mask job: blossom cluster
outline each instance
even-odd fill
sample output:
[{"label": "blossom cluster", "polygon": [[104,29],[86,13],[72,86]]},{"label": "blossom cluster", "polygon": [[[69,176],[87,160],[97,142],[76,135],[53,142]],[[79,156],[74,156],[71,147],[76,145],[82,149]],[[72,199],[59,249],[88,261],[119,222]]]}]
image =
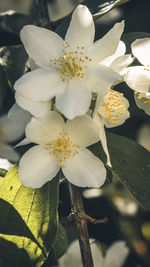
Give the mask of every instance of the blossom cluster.
[{"label": "blossom cluster", "polygon": [[19,145],[27,144],[31,142],[36,144],[26,152],[22,157],[19,163],[19,170],[18,175],[23,185],[34,188],[38,188],[55,177],[61,168],[64,175],[70,182],[78,186],[85,187],[99,187],[104,184],[106,177],[106,170],[103,162],[92,153],[87,147],[88,147],[100,141],[107,156],[107,164],[111,167],[111,161],[108,150],[105,132],[105,127],[115,127],[124,123],[130,116],[128,109],[130,104],[122,92],[115,91],[114,86],[124,81],[135,91],[135,98],[137,105],[150,115],[150,66],[149,53],[147,52],[150,46],[150,38],[136,40],[132,45],[132,50],[133,54],[145,66],[130,67],[134,58],[129,54],[125,54],[126,48],[124,43],[120,39],[124,29],[124,21],[115,24],[113,28],[101,39],[94,41],[95,32],[95,28],[92,15],[86,6],[80,4],[73,12],[71,21],[64,40],[56,33],[47,29],[31,25],[24,26],[20,34],[22,42],[29,56],[31,70],[23,75],[14,85],[16,102],[18,106],[30,114],[30,118],[25,129],[26,138]]}]

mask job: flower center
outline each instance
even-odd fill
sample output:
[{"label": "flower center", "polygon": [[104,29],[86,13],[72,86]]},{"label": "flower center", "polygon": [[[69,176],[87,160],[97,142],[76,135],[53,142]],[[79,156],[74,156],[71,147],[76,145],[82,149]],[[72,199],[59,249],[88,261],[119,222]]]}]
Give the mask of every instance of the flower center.
[{"label": "flower center", "polygon": [[114,90],[110,89],[108,95],[106,96],[106,100],[103,104],[98,110],[98,111],[104,118],[108,120],[113,124],[118,124],[120,121],[120,117],[124,112],[125,109],[126,111],[126,106],[124,104],[125,101],[122,93],[116,92]]},{"label": "flower center", "polygon": [[59,70],[60,74],[60,79],[61,77],[62,81],[65,81],[74,77],[84,78],[85,72],[86,67],[87,69],[87,63],[92,60],[87,56],[84,53],[84,47],[77,46],[76,50],[74,51],[70,51],[70,46],[68,42],[66,42],[61,45],[63,46],[62,53],[63,55],[58,58],[50,60],[50,67],[55,67],[58,72]]},{"label": "flower center", "polygon": [[76,156],[74,155],[78,154],[78,150],[79,146],[73,144],[70,138],[67,134],[64,133],[64,134],[60,132],[60,135],[58,139],[53,141],[53,142],[45,147],[45,149],[49,152],[50,156],[52,153],[55,157],[57,161],[60,165],[61,167],[65,167],[64,162],[64,161],[68,159],[72,156]]}]

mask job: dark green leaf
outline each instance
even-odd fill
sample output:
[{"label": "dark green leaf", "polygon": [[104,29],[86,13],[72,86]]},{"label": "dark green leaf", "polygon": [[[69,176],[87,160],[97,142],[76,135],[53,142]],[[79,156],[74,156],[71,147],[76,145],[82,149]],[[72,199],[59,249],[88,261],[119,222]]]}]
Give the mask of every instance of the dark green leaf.
[{"label": "dark green leaf", "polygon": [[133,32],[129,33],[123,34],[122,39],[126,45],[126,52],[128,53],[132,53],[131,48],[131,46],[132,42],[133,42],[137,39],[146,38],[150,38],[150,33],[142,32]]},{"label": "dark green leaf", "polygon": [[59,224],[57,230],[57,234],[55,239],[53,243],[49,254],[48,259],[43,266],[43,267],[52,266],[56,265],[58,259],[66,252],[68,245],[68,240],[66,232],[64,228],[61,224]]},{"label": "dark green leaf", "polygon": [[1,249],[11,255],[11,251],[7,251],[9,247],[17,245],[19,251],[11,259],[11,257],[6,260],[7,266],[22,266],[23,261],[29,259],[33,266],[41,266],[47,257],[51,246],[55,238],[57,231],[58,218],[57,214],[58,202],[58,179],[56,178],[52,180],[52,182],[46,184],[40,189],[36,189],[29,188],[22,186],[18,178],[17,174],[18,170],[17,165],[9,171],[3,180],[0,186],[0,238],[0,251]]},{"label": "dark green leaf", "polygon": [[13,88],[15,81],[22,76],[25,71],[28,57],[22,45],[18,45],[16,46],[12,46],[4,47],[0,49],[0,56],[2,61],[2,65],[4,69],[10,88],[14,89]]},{"label": "dark green leaf", "polygon": [[0,64],[0,107],[2,107],[4,99],[5,99],[5,96],[8,89],[9,88],[8,85],[5,73],[2,66]]},{"label": "dark green leaf", "polygon": [[67,16],[59,25],[56,29],[55,32],[58,34],[64,39],[68,28],[71,20],[72,14],[71,14]]},{"label": "dark green leaf", "polygon": [[93,15],[93,17],[94,21],[95,21],[110,11],[114,8],[127,2],[131,0],[105,0],[101,1],[97,0],[92,1],[90,0],[86,0],[82,3],[86,5],[87,5]]},{"label": "dark green leaf", "polygon": [[57,230],[57,234],[55,239],[52,245],[53,252],[55,257],[55,260],[57,260],[66,252],[68,244],[67,235],[62,225],[60,223],[59,226]]},{"label": "dark green leaf", "polygon": [[0,177],[5,177],[5,175],[6,175],[8,171],[4,169],[0,168]]},{"label": "dark green leaf", "polygon": [[[123,184],[131,193],[136,199],[145,209],[150,210],[150,153],[144,148],[128,138],[116,135],[117,134],[107,133],[108,147],[112,165],[112,171],[113,175],[118,177]],[[95,154],[101,158],[103,158],[104,153],[101,151],[99,144],[98,144],[93,147]]]},{"label": "dark green leaf", "polygon": [[20,31],[23,27],[24,26],[28,24],[32,24],[33,22],[32,18],[26,15],[14,12],[15,11],[7,11],[9,12],[0,13],[0,31],[3,31],[17,34],[18,36],[20,33]]}]

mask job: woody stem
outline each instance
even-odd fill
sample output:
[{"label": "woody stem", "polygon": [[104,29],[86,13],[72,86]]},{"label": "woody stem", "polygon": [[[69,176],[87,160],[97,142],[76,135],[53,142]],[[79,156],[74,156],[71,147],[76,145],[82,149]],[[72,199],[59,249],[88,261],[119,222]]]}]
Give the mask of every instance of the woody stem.
[{"label": "woody stem", "polygon": [[89,239],[88,231],[87,226],[87,221],[85,217],[84,207],[83,205],[82,198],[80,190],[80,188],[73,185],[69,183],[69,187],[71,200],[72,206],[72,211],[74,215],[75,219],[75,224],[77,229],[79,242],[81,254],[82,259],[83,267],[94,267],[91,250]]}]

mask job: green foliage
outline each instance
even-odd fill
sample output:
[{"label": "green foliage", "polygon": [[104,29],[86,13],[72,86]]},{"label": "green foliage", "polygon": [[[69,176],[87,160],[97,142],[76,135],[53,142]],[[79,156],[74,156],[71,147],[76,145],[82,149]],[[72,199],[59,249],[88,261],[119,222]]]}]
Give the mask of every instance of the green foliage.
[{"label": "green foliage", "polygon": [[6,173],[7,175],[7,170],[3,169],[0,168],[0,177],[5,177]]},{"label": "green foliage", "polygon": [[[94,21],[95,21],[110,11],[114,8],[123,4],[131,0],[122,0],[106,1],[107,0],[103,1],[102,2],[101,4],[99,4],[99,1],[95,1],[98,2],[97,5],[93,6],[93,5],[91,6],[91,1],[93,3],[93,1],[87,0],[83,2],[91,9],[90,10],[92,11]],[[92,7],[90,8],[90,7],[90,6]]]},{"label": "green foliage", "polygon": [[56,237],[57,232],[58,220],[57,210],[58,206],[58,190],[59,180],[57,177],[39,189],[28,188],[21,185],[17,175],[18,168],[16,165],[7,173],[0,186],[0,218],[1,216],[0,225],[0,256],[3,260],[6,266],[41,266],[47,257],[52,244]]},{"label": "green foliage", "polygon": [[[117,176],[123,184],[143,207],[148,210],[150,210],[150,157],[150,153],[145,149],[141,146],[137,144],[133,141],[125,137],[116,135],[117,134],[108,133],[107,137],[108,143],[108,147],[110,155],[112,166],[112,170],[113,176]],[[100,152],[100,145],[98,144],[93,147],[95,154],[101,158],[103,157],[103,151]]]},{"label": "green foliage", "polygon": [[32,24],[32,18],[26,15],[14,12],[7,11],[9,12],[1,13],[0,16],[0,31],[3,31],[11,33],[18,35],[20,34],[20,29],[21,31],[22,27],[28,24]]},{"label": "green foliage", "polygon": [[49,254],[48,259],[44,265],[43,266],[43,267],[52,266],[56,265],[57,260],[66,252],[68,245],[68,241],[66,232],[61,224],[59,224],[57,230],[56,238],[55,239],[53,243]]},{"label": "green foliage", "polygon": [[2,65],[5,72],[6,78],[7,76],[8,83],[11,89],[13,90],[13,88],[15,81],[21,77],[24,74],[28,57],[22,45],[15,45],[17,46],[12,46],[4,47],[0,49],[0,56],[2,61]]},{"label": "green foliage", "polygon": [[0,64],[0,107],[2,107],[3,103],[4,100],[8,89],[9,88],[8,85],[5,73],[2,66]]}]

